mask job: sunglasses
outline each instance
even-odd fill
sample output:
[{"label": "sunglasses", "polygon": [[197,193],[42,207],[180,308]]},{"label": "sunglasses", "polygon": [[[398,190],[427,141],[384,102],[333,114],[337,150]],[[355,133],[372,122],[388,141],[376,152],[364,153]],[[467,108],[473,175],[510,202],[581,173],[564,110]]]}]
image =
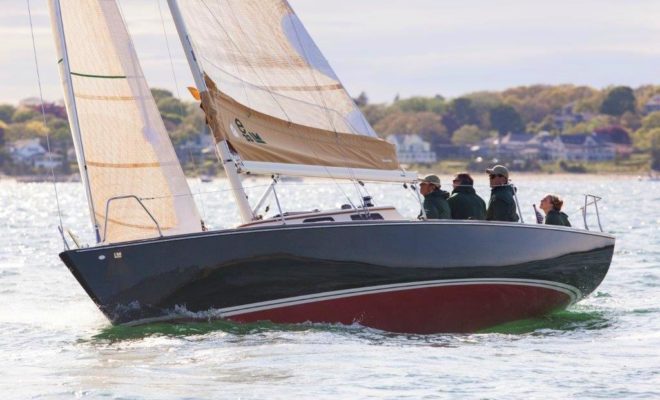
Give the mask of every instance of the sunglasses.
[{"label": "sunglasses", "polygon": [[489,179],[495,179],[495,177],[504,177],[504,175],[498,174],[496,175],[489,175]]}]

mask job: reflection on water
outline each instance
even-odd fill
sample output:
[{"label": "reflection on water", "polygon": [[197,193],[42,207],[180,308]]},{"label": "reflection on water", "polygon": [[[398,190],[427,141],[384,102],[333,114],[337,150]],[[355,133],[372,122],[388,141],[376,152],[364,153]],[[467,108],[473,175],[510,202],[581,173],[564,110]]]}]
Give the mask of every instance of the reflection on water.
[{"label": "reflection on water", "polygon": [[480,333],[524,334],[532,333],[542,335],[550,335],[558,333],[580,330],[593,330],[604,329],[610,327],[612,323],[606,313],[599,311],[573,311],[563,310],[543,317],[510,322],[486,329]]},{"label": "reflection on water", "polygon": [[[312,333],[330,333],[340,335],[346,334],[371,341],[375,344],[384,344],[389,340],[418,342],[437,344],[441,342],[447,346],[446,337],[468,337],[472,335],[444,334],[427,335],[392,333],[362,326],[358,324],[350,325],[316,323],[294,324],[278,324],[267,321],[248,323],[236,323],[228,320],[214,319],[215,320],[174,323],[154,323],[135,326],[109,325],[91,337],[90,343],[110,343],[143,339],[151,337],[192,337],[218,333],[224,333],[229,335],[249,337],[266,333],[276,334],[301,332]],[[589,311],[563,310],[540,318],[527,319],[503,324],[480,331],[480,334],[498,333],[505,334],[535,334],[546,335],[568,331],[606,329],[613,323],[604,311]],[[654,310],[633,310],[637,313],[651,312]]]}]

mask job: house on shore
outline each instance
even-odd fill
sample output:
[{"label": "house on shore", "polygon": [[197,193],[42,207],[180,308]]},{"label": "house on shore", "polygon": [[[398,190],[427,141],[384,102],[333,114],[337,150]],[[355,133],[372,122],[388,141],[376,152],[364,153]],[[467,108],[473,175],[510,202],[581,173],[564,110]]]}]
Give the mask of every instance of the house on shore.
[{"label": "house on shore", "polygon": [[63,165],[64,161],[64,157],[60,154],[47,152],[45,148],[40,143],[40,141],[37,137],[32,139],[26,139],[18,140],[8,144],[9,156],[15,164],[38,168],[43,168],[48,169],[53,168],[57,168]]},{"label": "house on shore", "polygon": [[571,161],[578,162],[601,161],[607,161],[615,159],[615,146],[592,133],[586,133],[584,134],[562,135],[556,137],[553,141],[549,142],[545,148],[547,159],[557,161]]},{"label": "house on shore", "polygon": [[630,154],[632,147],[628,135],[614,134],[603,132],[596,132],[580,134],[552,136],[549,132],[543,131],[535,135],[524,133],[508,134],[500,138],[490,138],[482,141],[478,147],[478,156],[490,158],[504,158],[514,160],[535,160],[541,162],[568,161],[580,162],[601,161],[607,161]]},{"label": "house on shore", "polygon": [[660,95],[654,95],[644,104],[643,111],[644,114],[651,114],[649,113],[660,111]]},{"label": "house on shore", "polygon": [[413,164],[434,164],[437,160],[437,156],[435,152],[431,150],[431,143],[424,141],[418,134],[391,134],[386,139],[387,141],[395,145],[398,159],[400,163]]}]

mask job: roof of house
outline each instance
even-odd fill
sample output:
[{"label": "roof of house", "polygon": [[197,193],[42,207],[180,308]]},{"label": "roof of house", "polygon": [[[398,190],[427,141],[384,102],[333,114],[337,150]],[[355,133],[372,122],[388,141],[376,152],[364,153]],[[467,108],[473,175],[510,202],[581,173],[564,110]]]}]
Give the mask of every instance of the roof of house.
[{"label": "roof of house", "polygon": [[608,142],[597,136],[593,133],[581,133],[583,134],[560,135],[559,137],[563,144],[567,144],[578,145],[582,145],[590,138],[595,141],[599,145],[606,145]]},{"label": "roof of house", "polygon": [[510,133],[505,136],[502,139],[501,143],[504,144],[514,142],[520,142],[525,143],[529,141],[534,138],[534,134],[524,133]]}]

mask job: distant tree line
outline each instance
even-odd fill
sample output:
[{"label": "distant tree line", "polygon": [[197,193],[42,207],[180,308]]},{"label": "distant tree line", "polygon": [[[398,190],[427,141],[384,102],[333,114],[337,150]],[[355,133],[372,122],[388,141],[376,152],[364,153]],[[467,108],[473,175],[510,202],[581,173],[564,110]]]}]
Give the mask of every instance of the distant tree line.
[{"label": "distant tree line", "polygon": [[[390,104],[371,104],[366,93],[362,93],[354,100],[377,132],[384,137],[390,134],[418,134],[434,146],[475,144],[486,138],[521,132],[535,133],[546,131],[556,135],[586,133],[601,129],[623,129],[631,135],[636,151],[653,153],[656,167],[660,169],[660,112],[645,113],[644,106],[654,95],[660,94],[660,86],[647,85],[634,89],[625,86],[611,87],[599,90],[585,86],[563,85],[535,85],[514,88],[498,92],[477,92],[450,99],[441,96],[401,98],[397,96]],[[7,148],[9,143],[22,139],[39,138],[45,146],[47,136],[53,151],[65,155],[73,145],[68,125],[65,108],[61,104],[47,103],[43,105],[44,117],[41,104],[19,105],[0,104],[0,167],[6,171],[11,162]],[[169,134],[176,145],[204,131],[204,116],[197,103],[180,101],[170,91],[152,88],[152,93]],[[585,115],[584,121],[559,125],[556,117],[567,113]]]},{"label": "distant tree line", "polygon": [[[644,106],[653,96],[660,94],[660,86],[645,85],[635,89],[623,86],[611,87],[600,90],[585,86],[565,85],[534,85],[513,88],[499,92],[477,92],[447,100],[442,95],[401,99],[397,96],[391,104],[370,104],[366,93],[361,93],[355,100],[374,129],[383,137],[394,133],[409,134],[416,133],[431,142],[433,146],[450,144],[459,145],[473,144],[490,137],[502,136],[508,133],[536,133],[546,131],[554,135],[588,133],[603,129],[623,129],[630,135],[636,150],[646,152],[657,150],[660,145],[660,112],[645,113]],[[584,117],[582,121],[563,124],[557,123],[562,115],[579,115]]]}]

